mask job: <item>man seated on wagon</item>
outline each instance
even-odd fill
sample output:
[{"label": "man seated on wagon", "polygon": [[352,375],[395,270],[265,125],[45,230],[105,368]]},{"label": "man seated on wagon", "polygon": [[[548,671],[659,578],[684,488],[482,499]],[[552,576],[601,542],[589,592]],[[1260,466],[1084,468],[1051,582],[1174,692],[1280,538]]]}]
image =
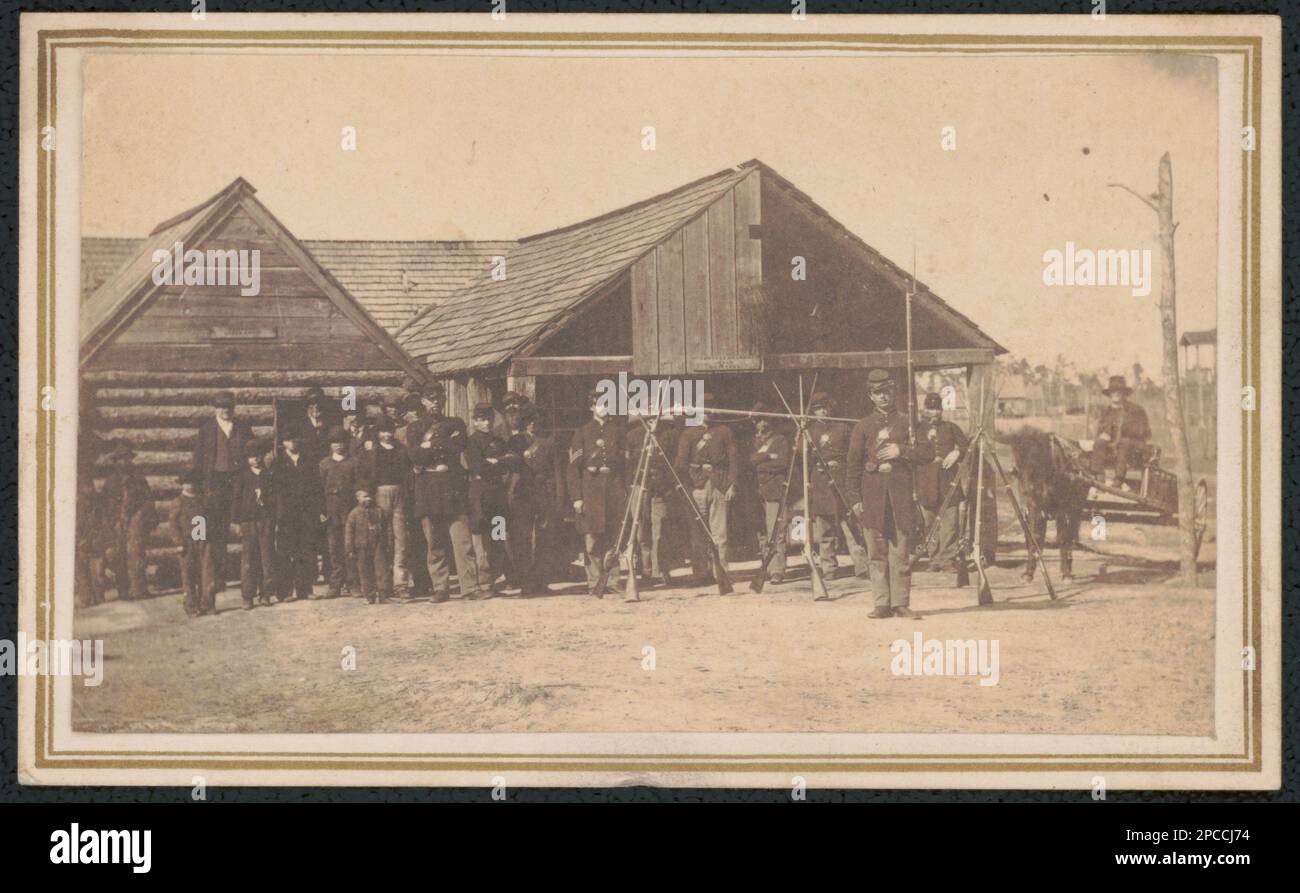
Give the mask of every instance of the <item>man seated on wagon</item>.
[{"label": "man seated on wagon", "polygon": [[[1126,490],[1132,489],[1125,479],[1131,465],[1140,466],[1147,461],[1150,454],[1148,442],[1151,435],[1148,419],[1144,409],[1127,398],[1132,392],[1122,375],[1110,376],[1108,387],[1102,391],[1109,399],[1109,405],[1102,411],[1092,454],[1093,472],[1101,474],[1113,466],[1114,472],[1114,484]],[[1107,484],[1112,482],[1107,475]]]}]

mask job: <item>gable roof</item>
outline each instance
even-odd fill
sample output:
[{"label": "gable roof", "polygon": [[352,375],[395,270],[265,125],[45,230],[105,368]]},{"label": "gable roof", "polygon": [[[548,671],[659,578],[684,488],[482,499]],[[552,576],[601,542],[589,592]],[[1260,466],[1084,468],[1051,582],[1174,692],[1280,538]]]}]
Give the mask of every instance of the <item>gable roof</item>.
[{"label": "gable roof", "polygon": [[[516,240],[476,241],[306,240],[301,242],[385,330],[395,332],[418,311],[449,298],[461,291],[475,276],[487,273],[493,258],[516,247]],[[83,237],[81,244],[83,301],[137,253],[142,243],[141,238]]]},{"label": "gable roof", "polygon": [[[497,280],[485,276],[467,286],[457,296],[419,312],[397,331],[398,342],[435,376],[500,364],[535,343],[563,316],[600,295],[646,253],[696,217],[753,171],[759,171],[792,199],[806,207],[865,260],[905,290],[910,290],[911,276],[860,239],[786,179],[758,160],[751,160],[660,195],[589,220],[521,240],[507,255],[506,278]],[[1007,350],[918,281],[915,305],[976,344],[1000,354]]]},{"label": "gable roof", "polygon": [[1188,346],[1217,343],[1217,328],[1212,330],[1190,331],[1186,332],[1180,337],[1180,346]]},{"label": "gable roof", "polygon": [[436,375],[495,365],[516,354],[564,314],[599,295],[647,252],[703,211],[755,169],[753,162],[716,173],[671,191],[593,219],[523,239],[507,254],[505,278],[481,277],[445,303],[427,308],[407,322],[397,333],[398,343]]},{"label": "gable roof", "polygon": [[241,177],[237,179],[204,202],[159,224],[147,238],[135,246],[134,253],[83,302],[81,309],[81,363],[85,363],[138,315],[158,288],[153,282],[154,251],[169,250],[178,242],[198,247],[235,212],[242,209],[283,250],[334,305],[343,317],[351,321],[401,368],[421,379],[429,377],[398,345],[391,334],[376,322],[366,310],[313,256],[253,194],[257,191]]}]

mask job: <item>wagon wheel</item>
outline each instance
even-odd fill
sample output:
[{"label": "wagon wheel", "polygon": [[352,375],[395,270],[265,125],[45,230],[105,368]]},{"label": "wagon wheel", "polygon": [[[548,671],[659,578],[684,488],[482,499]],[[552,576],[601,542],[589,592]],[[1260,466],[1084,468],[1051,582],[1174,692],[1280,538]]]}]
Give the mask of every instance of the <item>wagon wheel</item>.
[{"label": "wagon wheel", "polygon": [[1196,483],[1194,494],[1193,512],[1194,530],[1194,551],[1193,556],[1195,561],[1199,553],[1208,522],[1208,486],[1206,480],[1202,479]]}]

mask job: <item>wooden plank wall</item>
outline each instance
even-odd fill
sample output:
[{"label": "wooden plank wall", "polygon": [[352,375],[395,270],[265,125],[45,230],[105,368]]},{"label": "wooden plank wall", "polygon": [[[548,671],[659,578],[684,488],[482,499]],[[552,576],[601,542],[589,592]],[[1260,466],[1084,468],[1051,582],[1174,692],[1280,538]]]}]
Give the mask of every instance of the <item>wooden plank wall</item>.
[{"label": "wooden plank wall", "polygon": [[761,317],[763,313],[761,243],[756,227],[761,225],[760,172],[756,170],[635,264],[632,271],[633,373],[641,375],[679,375],[691,372],[695,361],[718,357],[760,357],[765,348]]}]

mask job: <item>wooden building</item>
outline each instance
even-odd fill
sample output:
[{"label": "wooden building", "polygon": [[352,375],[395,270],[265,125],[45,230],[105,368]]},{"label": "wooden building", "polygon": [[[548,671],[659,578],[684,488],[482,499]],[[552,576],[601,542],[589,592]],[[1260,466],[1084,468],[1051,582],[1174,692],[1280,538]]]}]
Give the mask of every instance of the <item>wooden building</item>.
[{"label": "wooden building", "polygon": [[[913,290],[912,277],[851,233],[799,189],[761,162],[750,161],[600,217],[523,239],[501,251],[493,275],[481,274],[455,295],[417,313],[397,331],[398,343],[432,375],[449,379],[451,409],[463,412],[476,401],[498,398],[507,388],[528,393],[565,428],[585,414],[585,393],[596,381],[623,373],[645,378],[700,377],[721,405],[745,408],[758,398],[776,401],[768,379],[780,382],[788,396],[797,392],[797,377],[838,394],[842,413],[859,414],[868,409],[861,379],[869,367],[905,368],[905,294]],[[959,369],[978,388],[1003,348],[921,283],[916,282],[912,323],[915,369]]]}]

